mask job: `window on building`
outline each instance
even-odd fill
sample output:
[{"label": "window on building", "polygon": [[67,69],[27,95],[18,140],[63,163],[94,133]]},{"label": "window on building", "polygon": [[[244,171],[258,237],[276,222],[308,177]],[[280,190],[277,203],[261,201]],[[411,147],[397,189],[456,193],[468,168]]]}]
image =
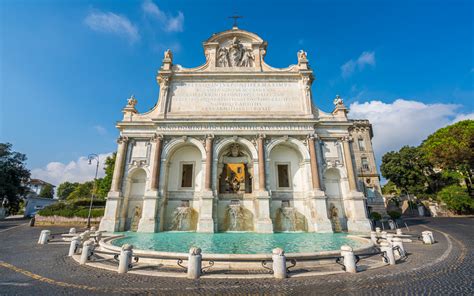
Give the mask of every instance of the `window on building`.
[{"label": "window on building", "polygon": [[289,178],[289,165],[287,164],[279,164],[277,165],[278,181],[278,187],[281,188],[288,188],[290,187]]},{"label": "window on building", "polygon": [[181,187],[184,188],[192,188],[193,186],[193,164],[185,163],[186,164],[182,164],[181,184]]},{"label": "window on building", "polygon": [[362,169],[365,170],[369,170],[369,163],[367,158],[366,157],[362,157],[361,159]]},{"label": "window on building", "polygon": [[364,139],[360,138],[358,140],[358,146],[360,151],[364,151],[366,150],[365,143]]}]

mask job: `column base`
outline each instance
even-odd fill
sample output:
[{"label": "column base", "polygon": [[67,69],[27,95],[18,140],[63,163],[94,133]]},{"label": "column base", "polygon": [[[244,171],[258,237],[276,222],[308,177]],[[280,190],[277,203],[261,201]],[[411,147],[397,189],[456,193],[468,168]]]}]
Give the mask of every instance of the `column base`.
[{"label": "column base", "polygon": [[364,219],[362,220],[348,220],[347,223],[347,227],[349,232],[362,232],[366,233],[369,232],[369,234],[372,230],[372,228],[369,220],[368,219]]},{"label": "column base", "polygon": [[156,219],[150,218],[141,218],[139,222],[137,232],[153,233],[156,232],[156,228],[157,222],[156,224]]},{"label": "column base", "polygon": [[255,226],[255,232],[258,233],[273,233],[273,224],[271,219],[264,219],[257,222]]},{"label": "column base", "polygon": [[214,233],[214,220],[211,218],[205,218],[203,219],[199,219],[198,221],[197,228],[197,232],[206,233]]},{"label": "column base", "polygon": [[327,202],[326,204],[327,197],[324,191],[320,190],[314,190],[310,192],[309,197],[311,201],[311,205],[316,214],[316,217],[311,219],[313,227],[313,232],[328,233],[332,233],[333,231],[332,224],[328,217],[327,208]]},{"label": "column base", "polygon": [[119,217],[118,219],[120,206],[123,197],[122,197],[120,192],[114,192],[112,191],[108,193],[106,207],[104,212],[104,216],[101,220],[99,226],[99,231],[111,232],[115,232],[120,231],[119,227],[120,225]]},{"label": "column base", "polygon": [[270,217],[270,195],[268,191],[257,191],[256,194],[256,204],[257,202],[256,208],[258,209],[257,218],[255,225],[255,232],[260,233],[273,233],[273,223]]},{"label": "column base", "polygon": [[214,219],[212,218],[213,206],[214,195],[212,191],[205,191],[201,193],[201,200],[200,211],[197,226],[197,232],[208,233],[214,233]]}]

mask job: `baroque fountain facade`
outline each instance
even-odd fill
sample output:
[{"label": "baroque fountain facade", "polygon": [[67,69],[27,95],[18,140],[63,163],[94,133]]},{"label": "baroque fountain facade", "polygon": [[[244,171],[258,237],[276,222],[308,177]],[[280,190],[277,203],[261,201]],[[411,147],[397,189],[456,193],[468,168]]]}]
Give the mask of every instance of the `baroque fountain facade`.
[{"label": "baroque fountain facade", "polygon": [[174,64],[172,52],[167,50],[157,77],[160,90],[157,104],[149,112],[139,113],[136,108],[137,100],[132,96],[123,110],[123,120],[117,123],[120,133],[113,179],[100,229],[109,232],[130,230],[139,232],[190,231],[204,232],[249,231],[263,233],[294,231],[317,232],[370,231],[367,207],[383,212],[383,202],[371,144],[372,130],[368,120],[351,120],[347,118],[348,111],[341,98],[336,97],[334,110],[329,114],[319,110],[312,102],[313,72],[309,65],[306,52],[297,52],[297,64],[282,69],[269,66],[264,60],[268,44],[257,35],[234,27],[230,30],[215,34],[204,42],[205,65],[190,69]]}]

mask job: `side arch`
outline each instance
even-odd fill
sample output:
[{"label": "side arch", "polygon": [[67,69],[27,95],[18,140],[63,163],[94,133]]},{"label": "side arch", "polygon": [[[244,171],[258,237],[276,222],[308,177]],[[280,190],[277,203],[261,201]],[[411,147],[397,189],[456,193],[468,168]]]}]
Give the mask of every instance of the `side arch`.
[{"label": "side arch", "polygon": [[297,150],[301,155],[303,161],[309,161],[310,159],[310,155],[308,150],[306,146],[300,141],[294,138],[290,137],[283,137],[272,140],[266,147],[265,156],[268,158],[272,149],[278,145],[286,145],[291,147]]},{"label": "side arch", "polygon": [[176,138],[172,139],[169,143],[167,143],[163,149],[162,158],[162,162],[166,162],[170,156],[175,151],[184,145],[189,144],[189,145],[193,145],[195,146],[200,150],[203,162],[206,158],[206,153],[205,148],[202,142],[194,138],[190,137],[182,137],[180,138]]}]

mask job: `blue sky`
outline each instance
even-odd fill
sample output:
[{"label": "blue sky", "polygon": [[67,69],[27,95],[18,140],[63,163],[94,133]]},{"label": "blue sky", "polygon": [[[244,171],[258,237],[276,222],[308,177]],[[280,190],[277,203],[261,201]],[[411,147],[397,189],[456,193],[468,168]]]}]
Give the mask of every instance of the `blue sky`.
[{"label": "blue sky", "polygon": [[90,153],[107,154],[116,149],[115,139],[118,134],[113,124],[121,118],[121,109],[130,95],[134,94],[139,102],[137,106],[140,112],[149,110],[157,101],[158,91],[155,76],[166,47],[174,51],[174,61],[187,67],[197,66],[205,62],[201,43],[213,33],[230,29],[233,22],[226,17],[236,12],[244,16],[238,27],[257,33],[269,43],[265,62],[277,68],[296,63],[296,51],[305,49],[316,77],[313,87],[314,103],[326,112],[331,111],[333,97],[338,93],[352,109],[351,116],[369,118],[374,125],[375,134],[374,143],[378,160],[383,153],[406,144],[416,145],[437,128],[464,118],[473,118],[474,100],[473,1],[183,1],[1,1],[0,102],[0,141],[14,143],[14,149],[27,154],[29,167],[35,175],[57,184],[66,178],[81,180],[89,178],[93,170],[84,164],[84,156]]}]

